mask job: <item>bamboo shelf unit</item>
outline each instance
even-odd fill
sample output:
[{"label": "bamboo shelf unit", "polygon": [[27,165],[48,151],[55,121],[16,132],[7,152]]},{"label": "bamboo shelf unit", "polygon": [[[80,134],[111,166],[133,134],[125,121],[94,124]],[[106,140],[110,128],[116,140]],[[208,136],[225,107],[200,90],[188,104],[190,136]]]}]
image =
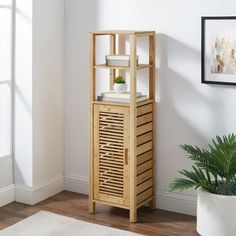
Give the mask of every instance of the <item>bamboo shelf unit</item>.
[{"label": "bamboo shelf unit", "polygon": [[[137,222],[137,209],[148,202],[150,208],[155,208],[155,155],[154,151],[155,135],[155,44],[155,31],[101,31],[90,33],[90,64],[89,105],[90,129],[89,133],[90,141],[90,166],[89,213],[95,213],[95,204],[99,203],[127,209],[130,211],[130,222]],[[113,86],[113,81],[117,71],[119,72],[123,70],[130,72],[130,103],[98,101],[96,99],[96,69],[109,69],[110,75],[109,81],[111,89]],[[123,67],[107,66],[104,64],[96,64],[96,38],[102,35],[107,35],[110,39],[110,54],[115,55],[118,51],[116,47],[119,35],[129,35],[130,43],[130,67]],[[141,69],[147,69],[149,76],[149,98],[141,102],[136,102],[137,84],[137,72]],[[137,43],[137,37],[148,37],[149,47],[149,60],[148,64],[140,64],[136,65]]]}]

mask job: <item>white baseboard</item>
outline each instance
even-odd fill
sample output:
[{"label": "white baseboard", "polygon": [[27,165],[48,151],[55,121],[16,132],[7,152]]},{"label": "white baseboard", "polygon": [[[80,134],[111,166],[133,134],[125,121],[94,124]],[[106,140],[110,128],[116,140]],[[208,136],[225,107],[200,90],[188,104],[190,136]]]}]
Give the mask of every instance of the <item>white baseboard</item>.
[{"label": "white baseboard", "polygon": [[55,179],[54,179],[43,185],[33,188],[16,184],[15,189],[15,201],[18,202],[30,205],[33,205],[54,195],[62,191],[64,191],[64,177],[62,176]]},{"label": "white baseboard", "polygon": [[181,193],[167,192],[158,190],[156,194],[156,205],[158,209],[166,210],[189,215],[193,215],[196,216],[196,207],[197,197],[192,195],[189,195]]},{"label": "white baseboard", "polygon": [[[176,212],[184,214],[192,215],[196,215],[196,196],[189,195],[181,193],[177,193],[160,191],[158,190],[156,194],[156,200],[157,208],[159,209]],[[88,194],[88,179],[84,177],[67,175],[65,177],[65,190],[78,193],[87,194]]]},{"label": "white baseboard", "polygon": [[1,207],[8,204],[12,202],[14,202],[14,195],[15,185],[13,184],[8,186],[7,186],[0,189],[0,207]]},{"label": "white baseboard", "polygon": [[65,190],[78,193],[87,194],[88,194],[88,179],[84,177],[78,176],[72,176],[66,175],[65,178]]}]

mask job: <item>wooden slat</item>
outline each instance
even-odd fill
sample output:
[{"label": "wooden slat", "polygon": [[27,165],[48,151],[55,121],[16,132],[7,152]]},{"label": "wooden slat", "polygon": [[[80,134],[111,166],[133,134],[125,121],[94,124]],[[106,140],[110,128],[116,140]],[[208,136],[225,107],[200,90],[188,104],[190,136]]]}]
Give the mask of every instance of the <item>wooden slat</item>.
[{"label": "wooden slat", "polygon": [[108,170],[103,170],[105,171],[100,171],[99,176],[102,177],[103,177],[103,176],[116,178],[117,180],[121,179],[121,178],[123,175],[123,173],[118,172],[120,173],[115,173]]},{"label": "wooden slat", "polygon": [[153,103],[153,99],[146,99],[146,100],[138,102],[137,105],[137,107],[140,107],[148,104]]},{"label": "wooden slat", "polygon": [[100,155],[100,159],[101,161],[105,160],[103,161],[108,161],[112,163],[112,162],[119,163],[123,163],[123,158],[119,158],[108,156],[106,156]]},{"label": "wooden slat", "polygon": [[107,150],[113,152],[118,152],[118,153],[122,152],[123,154],[122,147],[123,146],[116,146],[108,145],[100,144],[99,142],[99,146],[100,150]]},{"label": "wooden slat", "polygon": [[152,140],[153,136],[153,133],[151,132],[147,133],[146,133],[137,137],[137,144],[138,146],[142,144]]},{"label": "wooden slat", "polygon": [[117,185],[122,185],[123,187],[123,180],[122,182],[119,178],[118,181],[116,178],[110,177],[108,179],[106,178],[100,177],[100,181],[101,180],[107,183],[108,183],[112,182],[110,183],[115,183]]},{"label": "wooden slat", "polygon": [[139,116],[137,119],[137,126],[143,125],[143,124],[151,122],[153,118],[153,114],[151,113],[149,113],[142,116]]},{"label": "wooden slat", "polygon": [[153,127],[153,126],[152,122],[145,124],[138,127],[137,130],[137,134],[138,136],[150,131],[152,131]]},{"label": "wooden slat", "polygon": [[100,167],[110,169],[110,167],[113,168],[117,168],[118,169],[123,168],[123,163],[115,163],[115,165],[113,161],[113,163],[106,161],[100,160]]},{"label": "wooden slat", "polygon": [[152,188],[150,188],[148,189],[142,193],[137,196],[137,203],[139,204],[152,196]]},{"label": "wooden slat", "polygon": [[105,131],[101,131],[100,134],[104,136],[113,137],[117,136],[118,137],[123,137],[123,134],[118,133],[114,133]]},{"label": "wooden slat", "polygon": [[121,143],[117,142],[119,143],[113,142],[100,140],[99,144],[101,144],[99,145],[106,147],[104,146],[114,148],[119,148],[123,147],[123,143]]},{"label": "wooden slat", "polygon": [[109,115],[108,117],[108,115],[106,116],[107,113],[101,114],[102,116],[99,117],[99,120],[102,122],[103,121],[107,123],[113,123],[122,122],[123,120],[123,116],[119,117],[120,116],[115,116],[115,114],[112,116]]},{"label": "wooden slat", "polygon": [[149,168],[150,170],[153,166],[151,165],[153,165],[153,161],[151,160],[149,160],[149,161],[142,164],[137,167],[137,173],[138,175],[148,170]]},{"label": "wooden slat", "polygon": [[[117,201],[116,199],[112,201],[109,199],[107,200],[109,201],[95,200],[92,202],[97,203],[98,203],[110,206],[121,208],[125,209],[129,209],[129,206],[123,204],[123,203],[118,204],[115,202],[122,201],[119,197]],[[100,197],[103,198],[104,200],[104,197]]]},{"label": "wooden slat", "polygon": [[122,204],[123,204],[123,200],[122,197],[119,196],[121,195],[114,192],[110,192],[109,194],[106,194],[106,192],[101,191],[100,196],[99,194],[100,199],[98,200],[103,201],[105,201],[113,203]]},{"label": "wooden slat", "polygon": [[123,194],[123,186],[118,186],[118,185],[113,183],[112,185],[110,184],[105,183],[101,182],[99,188],[100,186],[100,192],[104,187],[105,191],[113,190],[119,193]]},{"label": "wooden slat", "polygon": [[100,171],[105,170],[111,170],[117,172],[123,173],[123,169],[124,168],[120,169],[119,168],[106,165],[105,165],[101,163],[99,166]]},{"label": "wooden slat", "polygon": [[145,106],[138,107],[137,111],[137,115],[138,117],[145,114],[152,112],[153,108],[153,104],[149,104],[147,105],[143,105]]},{"label": "wooden slat", "polygon": [[146,172],[144,172],[141,174],[137,176],[137,184],[139,184],[145,181],[153,176],[152,169],[147,170]]},{"label": "wooden slat", "polygon": [[123,159],[123,154],[116,154],[118,153],[115,154],[107,152],[100,152],[100,158],[104,158],[119,159]]},{"label": "wooden slat", "polygon": [[100,166],[103,168],[107,167],[109,170],[110,166],[112,168],[117,168],[118,169],[123,168],[123,163],[115,163],[115,165],[113,161],[113,163],[106,161],[100,160]]},{"label": "wooden slat", "polygon": [[109,120],[101,121],[100,119],[100,126],[108,127],[121,129],[122,127],[123,129],[123,124],[122,124],[116,123],[118,122],[113,120],[111,121],[107,121]]},{"label": "wooden slat", "polygon": [[148,180],[144,182],[137,186],[137,194],[139,194],[146,190],[147,189],[151,187],[152,187],[153,180],[152,179],[148,179]]},{"label": "wooden slat", "polygon": [[152,198],[154,197],[152,196],[143,201],[138,204],[137,207],[138,208],[146,204],[146,203],[150,203],[152,200],[156,200]]},{"label": "wooden slat", "polygon": [[148,160],[152,159],[153,155],[152,150],[149,151],[138,156],[137,157],[137,165],[139,165],[143,163],[148,161]]},{"label": "wooden slat", "polygon": [[102,136],[100,134],[100,141],[108,141],[112,143],[113,142],[117,143],[121,143],[122,145],[123,141],[123,138],[119,138],[115,137],[116,138],[112,137]]},{"label": "wooden slat", "polygon": [[141,154],[146,152],[152,149],[152,145],[153,147],[152,141],[148,141],[150,142],[144,144],[137,147],[137,155],[141,155]]},{"label": "wooden slat", "polygon": [[100,155],[101,157],[105,156],[106,157],[110,157],[123,158],[123,153],[115,153],[107,151],[104,151],[100,150]]},{"label": "wooden slat", "polygon": [[100,112],[101,118],[104,117],[108,117],[112,119],[116,118],[120,118],[123,119],[124,115],[123,116],[122,110],[121,108],[117,108],[113,109],[112,107],[106,106],[100,106]]}]

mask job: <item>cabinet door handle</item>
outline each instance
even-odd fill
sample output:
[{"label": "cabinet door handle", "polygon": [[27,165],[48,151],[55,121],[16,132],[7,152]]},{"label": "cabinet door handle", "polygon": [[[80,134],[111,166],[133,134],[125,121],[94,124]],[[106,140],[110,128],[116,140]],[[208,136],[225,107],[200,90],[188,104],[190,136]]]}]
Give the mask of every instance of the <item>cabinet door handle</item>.
[{"label": "cabinet door handle", "polygon": [[128,165],[128,149],[126,147],[125,152],[125,165]]}]

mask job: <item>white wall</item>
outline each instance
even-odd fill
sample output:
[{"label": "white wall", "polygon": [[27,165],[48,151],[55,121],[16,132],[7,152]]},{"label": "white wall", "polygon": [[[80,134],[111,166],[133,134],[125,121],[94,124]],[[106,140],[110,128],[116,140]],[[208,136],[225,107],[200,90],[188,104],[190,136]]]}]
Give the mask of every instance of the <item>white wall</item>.
[{"label": "white wall", "polygon": [[76,188],[80,188],[76,180],[80,179],[80,183],[84,181],[84,193],[87,189],[88,163],[88,109],[88,51],[88,33],[92,30],[96,30],[97,16],[97,1],[87,1],[67,0],[65,3],[65,78],[65,118],[66,122],[65,137],[65,159],[66,157],[65,166],[65,180],[66,182],[70,181],[71,187],[67,185],[67,190],[73,190]]},{"label": "white wall", "polygon": [[33,186],[33,178],[32,139],[32,68],[32,24],[33,4],[32,0],[16,0],[15,33],[15,50],[14,93],[14,171],[15,183],[25,185],[31,187]]},{"label": "white wall", "polygon": [[16,43],[15,98],[15,179],[16,189],[15,200],[20,202],[33,204],[58,192],[64,190],[64,180],[63,176],[64,170],[64,0],[16,0]]},{"label": "white wall", "polygon": [[10,156],[0,157],[0,189],[2,188],[13,184],[13,172],[12,157]]},{"label": "white wall", "polygon": [[[9,203],[9,200],[5,199],[4,201],[4,196],[6,196],[6,186],[12,186],[13,182],[12,156],[11,145],[11,78],[11,62],[12,64],[11,55],[11,46],[12,48],[11,39],[11,29],[12,31],[11,22],[12,15],[11,6],[11,0],[6,0],[1,2],[0,11],[0,68],[1,66],[0,75],[0,206],[6,203]],[[10,196],[11,200],[13,198]]]},{"label": "white wall", "polygon": [[177,171],[183,168],[190,168],[191,164],[186,159],[178,144],[189,143],[204,146],[216,135],[227,134],[236,130],[236,121],[235,104],[236,98],[235,87],[206,85],[200,83],[200,65],[201,16],[220,15],[235,15],[236,2],[232,0],[211,0],[207,1],[187,0],[176,1],[170,0],[141,0],[137,1],[133,0],[128,1],[122,0],[106,1],[108,0],[88,1],[66,0],[66,7],[66,99],[66,165],[65,172],[67,189],[83,192],[87,192],[88,168],[88,138],[87,134],[88,120],[88,32],[96,30],[113,29],[155,30],[158,34],[157,62],[158,68],[157,96],[158,100],[157,131],[157,202],[159,208],[194,214],[195,210],[195,191],[189,191],[182,193],[167,193],[167,187],[170,181],[177,175]]},{"label": "white wall", "polygon": [[33,92],[33,152],[34,160],[33,164],[34,174],[34,182],[39,186],[52,179],[63,177],[64,167],[64,0],[35,0],[33,7]]}]

